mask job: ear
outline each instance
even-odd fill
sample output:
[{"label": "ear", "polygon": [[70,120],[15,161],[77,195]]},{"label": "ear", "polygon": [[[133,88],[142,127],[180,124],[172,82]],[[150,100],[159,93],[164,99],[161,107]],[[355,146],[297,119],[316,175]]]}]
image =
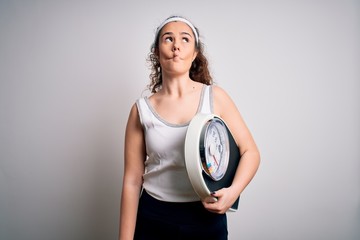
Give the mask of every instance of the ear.
[{"label": "ear", "polygon": [[194,61],[196,59],[198,52],[197,50],[195,51],[194,52],[192,61]]}]

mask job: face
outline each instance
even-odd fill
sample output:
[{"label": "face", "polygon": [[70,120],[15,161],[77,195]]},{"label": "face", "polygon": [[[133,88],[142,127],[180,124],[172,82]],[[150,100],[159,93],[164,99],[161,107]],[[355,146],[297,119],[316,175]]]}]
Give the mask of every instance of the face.
[{"label": "face", "polygon": [[188,74],[193,61],[196,57],[197,53],[195,46],[196,39],[190,27],[186,23],[180,22],[170,22],[164,26],[159,35],[159,46],[158,53],[160,64],[162,68],[163,73],[173,75]]}]

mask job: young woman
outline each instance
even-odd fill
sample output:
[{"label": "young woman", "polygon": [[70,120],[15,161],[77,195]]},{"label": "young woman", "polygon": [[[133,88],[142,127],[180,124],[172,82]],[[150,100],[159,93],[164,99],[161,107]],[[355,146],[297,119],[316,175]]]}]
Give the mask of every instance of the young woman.
[{"label": "young woman", "polygon": [[[260,156],[256,145],[235,104],[225,91],[217,86],[213,86],[197,28],[186,19],[178,16],[172,16],[167,19],[158,27],[149,58],[152,65],[151,83],[149,87],[153,94],[149,97],[138,99],[131,109],[126,129],[125,140],[125,164],[121,202],[119,239],[123,240],[134,239],[228,239],[226,213],[254,176],[259,166]],[[184,156],[184,144],[187,127],[192,118],[199,112],[212,113],[219,116],[225,121],[233,135],[240,150],[241,160],[231,187],[221,189],[212,194],[219,201],[213,202],[201,201],[193,189],[186,171]]]}]

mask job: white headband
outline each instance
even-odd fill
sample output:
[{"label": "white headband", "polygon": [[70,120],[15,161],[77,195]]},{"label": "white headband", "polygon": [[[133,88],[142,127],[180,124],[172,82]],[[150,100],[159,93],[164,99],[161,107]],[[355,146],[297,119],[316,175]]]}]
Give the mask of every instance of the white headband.
[{"label": "white headband", "polygon": [[170,17],[167,19],[157,28],[155,36],[156,37],[155,41],[155,43],[161,30],[167,23],[178,21],[186,23],[192,30],[195,37],[196,43],[196,45],[198,45],[199,39],[198,33],[196,29],[193,24],[186,19],[178,16],[173,16],[175,17]]}]

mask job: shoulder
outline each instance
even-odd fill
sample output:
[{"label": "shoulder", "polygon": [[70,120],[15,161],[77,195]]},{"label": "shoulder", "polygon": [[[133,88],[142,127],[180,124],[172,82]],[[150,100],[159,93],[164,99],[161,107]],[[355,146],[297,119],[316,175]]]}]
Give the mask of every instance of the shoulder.
[{"label": "shoulder", "polygon": [[140,133],[143,131],[141,116],[139,112],[139,107],[136,101],[132,106],[129,113],[128,118],[126,125],[126,136],[135,136],[135,134]]},{"label": "shoulder", "polygon": [[212,89],[214,102],[214,110],[216,114],[221,116],[226,111],[233,110],[231,109],[236,109],[236,107],[232,99],[226,91],[222,88],[216,85],[212,85]]},{"label": "shoulder", "polygon": [[128,118],[129,121],[134,121],[136,122],[139,118],[139,113],[138,106],[139,100],[137,100],[132,106],[130,110],[129,117],[128,116],[129,120]]},{"label": "shoulder", "polygon": [[210,85],[212,86],[212,90],[214,95],[214,97],[221,98],[225,98],[229,97],[227,93],[224,89],[217,85]]}]

